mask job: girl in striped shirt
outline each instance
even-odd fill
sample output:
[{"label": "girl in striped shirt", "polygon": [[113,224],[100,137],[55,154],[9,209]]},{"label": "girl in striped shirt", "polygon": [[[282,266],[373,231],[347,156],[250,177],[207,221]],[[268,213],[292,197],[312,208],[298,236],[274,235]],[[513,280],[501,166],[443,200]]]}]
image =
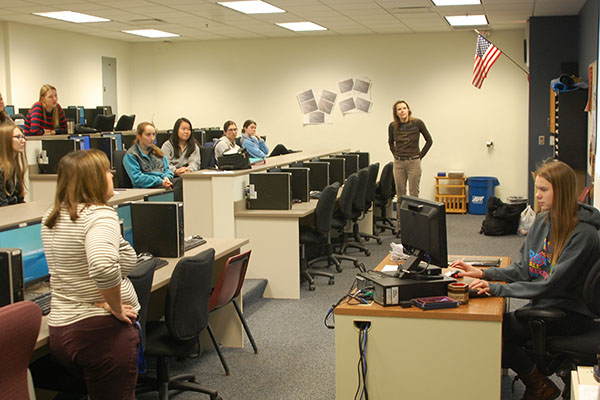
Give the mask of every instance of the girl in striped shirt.
[{"label": "girl in striped shirt", "polygon": [[46,84],[41,87],[40,92],[39,101],[33,104],[25,120],[25,135],[32,136],[46,135],[67,134],[67,121],[63,110],[58,102],[56,87]]}]

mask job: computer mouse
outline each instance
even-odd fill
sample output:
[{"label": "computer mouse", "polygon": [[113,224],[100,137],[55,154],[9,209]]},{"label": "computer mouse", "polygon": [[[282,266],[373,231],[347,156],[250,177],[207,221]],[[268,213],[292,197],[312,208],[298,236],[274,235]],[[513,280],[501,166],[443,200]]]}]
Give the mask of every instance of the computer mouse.
[{"label": "computer mouse", "polygon": [[478,292],[480,291],[477,289],[469,289],[469,298],[485,298],[493,296],[488,292],[486,292],[479,294]]}]

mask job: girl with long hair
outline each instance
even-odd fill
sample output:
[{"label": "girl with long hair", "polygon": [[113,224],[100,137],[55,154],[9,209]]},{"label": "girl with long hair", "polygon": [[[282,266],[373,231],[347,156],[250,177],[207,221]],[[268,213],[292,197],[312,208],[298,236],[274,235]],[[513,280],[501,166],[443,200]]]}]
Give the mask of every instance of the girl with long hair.
[{"label": "girl with long hair", "polygon": [[163,144],[161,149],[168,161],[170,170],[174,173],[175,176],[180,176],[188,172],[198,171],[201,167],[200,151],[198,143],[192,136],[192,125],[189,119],[182,117],[177,119],[174,125],[173,132],[167,141]]},{"label": "girl with long hair", "polygon": [[25,151],[26,139],[23,133],[19,127],[12,124],[7,123],[0,125],[0,206],[10,205],[24,202],[25,192],[25,175],[27,168],[27,163]]},{"label": "girl with long hair", "polygon": [[48,84],[41,86],[38,102],[34,103],[25,120],[25,135],[30,136],[65,134],[67,133],[67,121],[63,110],[58,101],[57,91],[55,87]]}]

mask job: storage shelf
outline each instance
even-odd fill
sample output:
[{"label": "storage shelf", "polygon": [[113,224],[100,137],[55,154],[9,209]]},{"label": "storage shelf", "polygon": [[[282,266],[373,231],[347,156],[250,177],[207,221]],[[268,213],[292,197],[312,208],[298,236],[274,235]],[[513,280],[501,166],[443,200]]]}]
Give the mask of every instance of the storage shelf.
[{"label": "storage shelf", "polygon": [[[436,180],[435,189],[436,191],[435,196],[435,200],[445,204],[446,213],[466,213],[467,209],[466,204],[466,192],[465,177],[434,176]],[[462,183],[458,184],[457,185],[457,181]]]}]

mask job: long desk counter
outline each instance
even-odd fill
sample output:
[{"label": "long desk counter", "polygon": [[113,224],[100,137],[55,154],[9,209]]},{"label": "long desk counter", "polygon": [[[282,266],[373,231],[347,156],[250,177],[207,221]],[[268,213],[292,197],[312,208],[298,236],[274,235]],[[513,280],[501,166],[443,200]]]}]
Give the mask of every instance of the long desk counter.
[{"label": "long desk counter", "polygon": [[[367,305],[349,305],[347,299],[335,309],[336,399],[347,399],[353,397],[358,384],[356,368],[359,358],[357,321],[370,322],[366,347],[367,375],[367,386],[370,398],[377,399],[405,398],[416,399],[500,399],[501,359],[501,337],[504,299],[497,297],[469,299],[469,304],[450,309],[424,311],[416,307],[404,308],[398,306],[384,307],[374,303]],[[501,268],[510,264],[509,257],[502,257]],[[391,263],[388,256],[380,264],[377,269]]]}]

